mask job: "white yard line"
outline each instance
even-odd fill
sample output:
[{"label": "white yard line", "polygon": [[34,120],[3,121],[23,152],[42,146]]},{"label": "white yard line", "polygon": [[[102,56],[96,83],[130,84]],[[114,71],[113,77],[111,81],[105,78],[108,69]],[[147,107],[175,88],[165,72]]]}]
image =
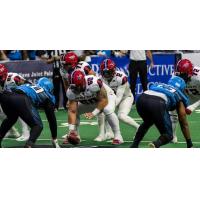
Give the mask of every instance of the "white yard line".
[{"label": "white yard line", "polygon": [[[40,138],[42,139],[37,139],[37,141],[51,141],[51,139],[46,139]],[[131,140],[125,140],[124,143],[130,143],[134,141]],[[17,140],[14,138],[3,138],[6,140]],[[151,141],[141,141],[141,143],[149,143],[153,141]],[[176,144],[186,144],[186,142],[181,141]],[[193,142],[193,144],[200,144],[200,142]],[[111,140],[109,140],[105,142],[110,143],[111,143]],[[81,140],[82,142],[86,142],[88,140]],[[58,139],[59,141],[63,141],[63,139]],[[98,142],[98,144],[101,144],[101,142]]]}]

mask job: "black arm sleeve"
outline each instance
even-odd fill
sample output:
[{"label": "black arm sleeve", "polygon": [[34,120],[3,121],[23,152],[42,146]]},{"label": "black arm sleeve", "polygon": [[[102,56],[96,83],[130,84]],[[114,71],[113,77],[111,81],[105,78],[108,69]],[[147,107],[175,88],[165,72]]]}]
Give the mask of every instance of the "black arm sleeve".
[{"label": "black arm sleeve", "polygon": [[56,139],[57,137],[57,122],[56,117],[54,111],[54,106],[48,98],[45,102],[44,106],[44,110],[48,121],[51,132],[52,139]]}]

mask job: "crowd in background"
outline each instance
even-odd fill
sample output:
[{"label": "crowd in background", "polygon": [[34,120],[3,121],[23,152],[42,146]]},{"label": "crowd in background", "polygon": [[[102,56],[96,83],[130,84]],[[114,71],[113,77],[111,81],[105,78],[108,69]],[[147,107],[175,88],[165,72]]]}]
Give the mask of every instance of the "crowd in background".
[{"label": "crowd in background", "polygon": [[[60,72],[61,63],[60,62],[60,56],[70,51],[74,51],[74,53],[78,56],[80,61],[84,61],[89,62],[91,61],[91,56],[103,56],[108,58],[112,56],[117,57],[130,57],[129,75],[130,73],[131,84],[130,83],[132,93],[133,93],[135,97],[135,91],[137,75],[138,73],[140,76],[142,85],[144,91],[147,87],[147,78],[146,61],[146,57],[143,61],[137,58],[135,62],[133,58],[136,57],[131,53],[137,52],[132,50],[0,50],[0,61],[3,62],[11,61],[30,60],[42,60],[48,63],[53,63],[53,74],[52,78],[54,86],[54,94],[56,98],[56,104],[55,108],[57,109],[61,106],[66,109],[66,104],[67,100],[66,98],[65,91],[62,79]],[[185,53],[189,53],[200,52],[196,50],[159,50],[151,50],[151,53],[176,53],[180,52]],[[64,102],[60,103],[60,93],[62,93],[63,98],[62,98]],[[153,59],[147,55],[150,60],[153,66]],[[133,67],[132,65],[137,66],[139,67]],[[135,76],[131,76],[131,74]],[[142,51],[137,51],[140,52]]]},{"label": "crowd in background", "polygon": [[[0,61],[21,60],[39,60],[44,59],[51,58],[53,53],[56,50],[0,50]],[[113,56],[118,57],[129,56],[129,51],[127,50],[74,50],[75,53],[79,56],[80,60],[84,60],[89,61],[91,55],[92,56],[104,56],[108,57]],[[152,52],[156,52],[171,53],[177,52],[177,50],[152,50]],[[199,50],[179,50],[182,52],[199,52]],[[70,51],[72,50],[65,50],[65,52]]]},{"label": "crowd in background", "polygon": [[[46,59],[52,57],[52,53],[56,50],[0,50],[0,60],[6,60],[4,61],[13,60],[35,60]],[[80,59],[81,60],[85,60],[86,56],[87,58],[90,56],[104,56],[108,57],[112,56],[121,57],[129,55],[127,50],[74,50],[74,51],[78,56]],[[70,51],[72,50],[65,50],[65,52]]]}]

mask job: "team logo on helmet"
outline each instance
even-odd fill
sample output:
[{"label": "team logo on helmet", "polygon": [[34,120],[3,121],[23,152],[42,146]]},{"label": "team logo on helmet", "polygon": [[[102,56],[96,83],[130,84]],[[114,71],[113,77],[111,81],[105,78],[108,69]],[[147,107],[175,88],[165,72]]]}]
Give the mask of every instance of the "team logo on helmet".
[{"label": "team logo on helmet", "polygon": [[114,76],[116,69],[116,64],[110,59],[105,59],[105,61],[104,59],[100,65],[100,67],[101,75],[105,78],[110,79]]},{"label": "team logo on helmet", "polygon": [[71,82],[70,87],[73,91],[75,93],[80,93],[80,92],[85,90],[86,84],[85,76],[83,72],[79,70],[76,70],[72,73],[71,78]]},{"label": "team logo on helmet", "polygon": [[62,55],[60,58],[61,63],[64,68],[66,67],[68,68],[70,67],[75,68],[78,62],[78,56],[73,52],[69,52],[67,53]]}]

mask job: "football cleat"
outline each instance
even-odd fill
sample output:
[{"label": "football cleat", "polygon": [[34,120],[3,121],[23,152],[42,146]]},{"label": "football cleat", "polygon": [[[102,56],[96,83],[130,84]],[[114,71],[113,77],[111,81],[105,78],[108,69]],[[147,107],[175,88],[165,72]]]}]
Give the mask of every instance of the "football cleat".
[{"label": "football cleat", "polygon": [[151,148],[156,148],[155,144],[152,142],[147,145]]},{"label": "football cleat", "polygon": [[35,146],[33,142],[29,141],[27,141],[24,147],[25,148],[33,148]]},{"label": "football cleat", "polygon": [[118,145],[123,143],[123,140],[115,139],[113,139],[112,144],[114,145]]},{"label": "football cleat", "polygon": [[178,143],[178,139],[177,136],[173,136],[173,140],[172,138],[171,143],[175,143],[174,144]]},{"label": "football cleat", "polygon": [[105,136],[106,141],[107,140],[112,139],[114,138],[114,134],[112,133],[106,133]]},{"label": "football cleat", "polygon": [[101,142],[106,140],[105,135],[101,134],[97,136],[94,140],[94,141]]},{"label": "football cleat", "polygon": [[20,136],[19,132],[17,131],[9,131],[6,135],[5,137],[8,138],[19,138]]},{"label": "football cleat", "polygon": [[52,144],[54,148],[60,148],[59,144],[58,143],[57,138],[56,140],[52,139]]},{"label": "football cleat", "polygon": [[112,142],[113,145],[118,145],[123,143],[124,142],[122,136],[120,135],[116,137],[115,137]]},{"label": "football cleat", "polygon": [[15,140],[18,141],[27,141],[29,138],[30,137],[26,137],[22,135],[22,136],[19,137]]}]

